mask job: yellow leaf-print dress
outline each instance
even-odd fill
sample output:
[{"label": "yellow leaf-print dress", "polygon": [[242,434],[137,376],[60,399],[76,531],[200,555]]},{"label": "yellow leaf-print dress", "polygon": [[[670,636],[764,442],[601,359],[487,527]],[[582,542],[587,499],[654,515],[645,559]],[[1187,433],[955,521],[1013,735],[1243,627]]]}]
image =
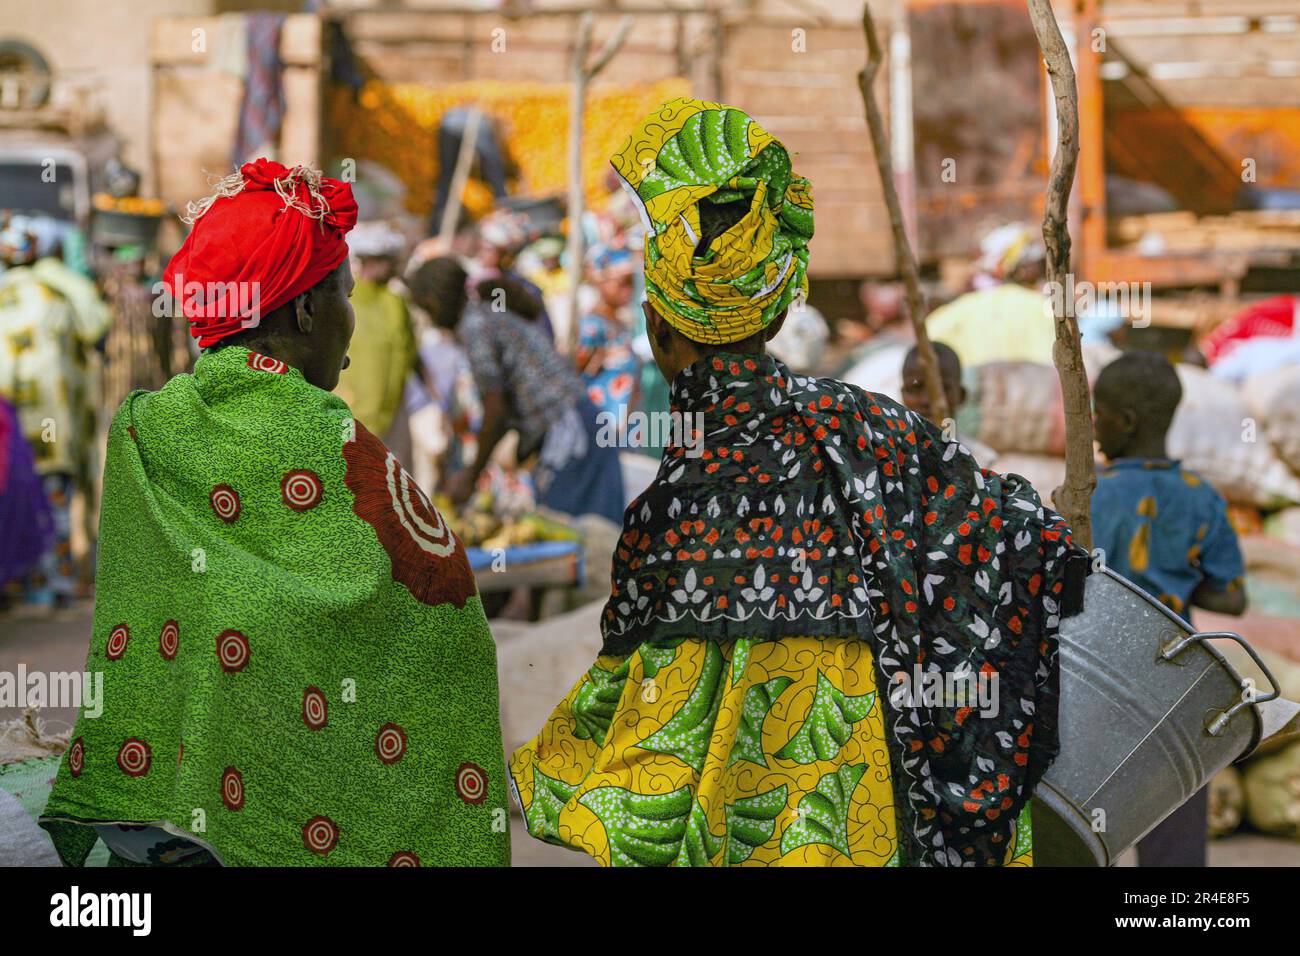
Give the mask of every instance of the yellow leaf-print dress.
[{"label": "yellow leaf-print dress", "polygon": [[[630,656],[601,656],[565,698],[537,737],[512,755],[509,774],[533,837],[588,853],[605,866],[895,866],[899,863],[888,747],[870,649],[863,641],[803,636],[772,641],[675,641],[642,644]],[[1032,865],[1028,807],[1024,809],[1009,856],[1010,865]]]}]

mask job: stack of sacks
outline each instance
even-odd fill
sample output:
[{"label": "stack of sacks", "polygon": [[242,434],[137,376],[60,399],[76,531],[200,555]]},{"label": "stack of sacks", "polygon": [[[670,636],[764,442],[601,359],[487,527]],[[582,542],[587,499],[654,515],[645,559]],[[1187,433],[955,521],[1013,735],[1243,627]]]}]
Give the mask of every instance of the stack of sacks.
[{"label": "stack of sacks", "polygon": [[[1264,833],[1300,839],[1300,740],[1294,739],[1271,747],[1267,744],[1236,768],[1240,775],[1239,796],[1233,783],[1221,774],[1211,783],[1210,832],[1212,836],[1225,835],[1233,830],[1229,825],[1235,813],[1239,822]],[[1300,663],[1282,655],[1260,650],[1259,656],[1277,680],[1283,699],[1300,702]],[[1216,641],[1215,645],[1242,676],[1251,679],[1261,694],[1268,691],[1269,685],[1262,672],[1241,647],[1235,643]]]},{"label": "stack of sacks", "polygon": [[1261,430],[1277,454],[1293,473],[1300,474],[1300,365],[1289,365],[1250,377],[1242,388],[1245,401],[1258,422]]},{"label": "stack of sacks", "polygon": [[1252,827],[1263,832],[1300,840],[1300,740],[1282,749],[1250,760],[1245,766],[1243,781],[1246,811],[1246,818]]},{"label": "stack of sacks", "polygon": [[970,377],[973,385],[968,391],[968,405],[971,410],[968,432],[1000,453],[1012,452],[1061,457],[1065,450],[1065,425],[1063,403],[1057,370],[1052,366],[1029,362],[990,362],[974,368]]},{"label": "stack of sacks", "polygon": [[1241,773],[1235,766],[1229,765],[1221,770],[1212,780],[1209,786],[1208,835],[1212,838],[1228,835],[1236,831],[1241,824],[1244,815],[1245,797]]},{"label": "stack of sacks", "polygon": [[1183,396],[1168,435],[1168,453],[1210,482],[1229,503],[1270,510],[1300,502],[1300,477],[1293,473],[1270,444],[1258,419],[1236,389],[1202,369],[1180,364],[1177,368],[1183,391]]}]

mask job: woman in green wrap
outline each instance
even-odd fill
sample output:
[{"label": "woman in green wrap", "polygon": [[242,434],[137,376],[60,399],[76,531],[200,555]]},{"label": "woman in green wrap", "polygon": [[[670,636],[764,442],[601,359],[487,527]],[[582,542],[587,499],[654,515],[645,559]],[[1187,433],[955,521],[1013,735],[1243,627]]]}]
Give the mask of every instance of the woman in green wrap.
[{"label": "woman in green wrap", "polygon": [[217,863],[228,865],[509,865],[509,840],[494,647],[463,547],[394,456],[332,395],[353,331],[345,234],[357,217],[349,187],[308,170],[259,160],[222,182],[217,199],[192,210],[195,227],[164,275],[164,291],[178,301],[203,349],[192,374],[178,375],[157,392],[133,392],[111,425],[104,488],[96,606],[87,670],[104,674],[103,714],[82,712],[42,821],[65,862],[77,865],[101,836],[118,864]]},{"label": "woman in green wrap", "polygon": [[793,173],[786,149],[741,111],[720,104],[676,99],[647,118],[612,162],[644,214],[647,330],[656,361],[671,385],[672,407],[695,439],[667,447],[656,480],[627,510],[602,621],[603,650],[534,739],[510,758],[512,784],[533,837],[589,853],[604,865],[984,866],[1031,863],[1028,798],[1058,749],[1056,647],[1070,531],[1021,478],[982,471],[965,449],[895,401],[834,380],[796,376],[763,349],[804,294],[813,205],[809,183]]}]

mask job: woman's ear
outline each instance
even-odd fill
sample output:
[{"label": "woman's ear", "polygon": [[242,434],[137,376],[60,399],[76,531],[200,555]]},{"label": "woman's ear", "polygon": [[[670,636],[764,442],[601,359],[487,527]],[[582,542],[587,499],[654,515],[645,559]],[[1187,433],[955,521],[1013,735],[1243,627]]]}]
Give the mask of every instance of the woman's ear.
[{"label": "woman's ear", "polygon": [[294,304],[296,324],[301,332],[309,335],[312,331],[314,310],[311,291],[310,290],[295,297]]}]

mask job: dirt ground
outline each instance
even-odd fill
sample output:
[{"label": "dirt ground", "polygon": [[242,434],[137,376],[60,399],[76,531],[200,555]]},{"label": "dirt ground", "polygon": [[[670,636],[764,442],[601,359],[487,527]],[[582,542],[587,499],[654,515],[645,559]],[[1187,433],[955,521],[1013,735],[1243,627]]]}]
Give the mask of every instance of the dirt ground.
[{"label": "dirt ground", "polygon": [[[52,617],[34,617],[21,613],[0,617],[0,671],[14,673],[21,662],[28,670],[59,671],[79,671],[84,665],[91,623],[91,603],[85,602]],[[1291,841],[1250,833],[1240,833],[1229,838],[1213,841],[1210,846],[1210,865],[1229,867],[1287,866],[1300,867],[1300,841]],[[583,854],[548,845],[529,837],[520,819],[516,816],[512,818],[512,853],[515,866],[592,866],[594,862]],[[72,710],[55,708],[42,712],[50,731],[57,732],[68,728],[77,716]],[[0,708],[0,724],[21,715],[16,709]],[[1131,851],[1118,865],[1134,865]]]}]

